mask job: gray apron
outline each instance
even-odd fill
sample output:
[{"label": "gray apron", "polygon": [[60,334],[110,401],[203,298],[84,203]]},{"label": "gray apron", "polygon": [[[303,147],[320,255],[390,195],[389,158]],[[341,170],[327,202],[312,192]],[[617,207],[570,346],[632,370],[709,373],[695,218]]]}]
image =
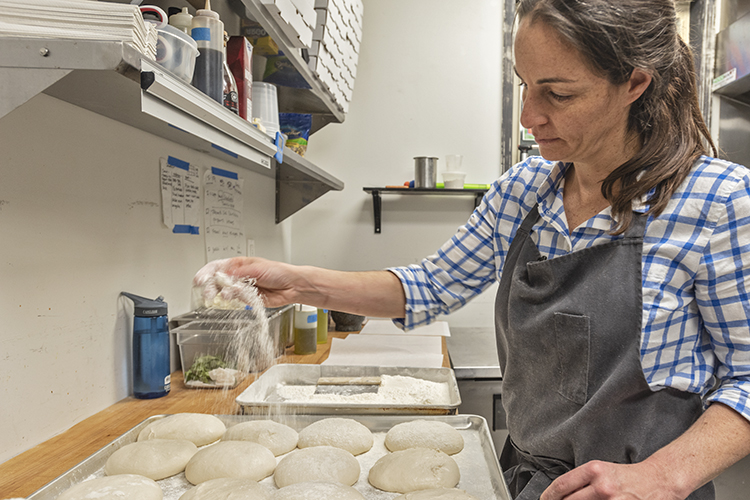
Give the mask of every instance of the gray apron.
[{"label": "gray apron", "polygon": [[[642,312],[642,247],[646,216],[635,213],[633,223],[621,239],[548,260],[542,257],[529,235],[540,214],[535,206],[524,220],[510,246],[496,298],[496,323],[499,358],[503,376],[502,398],[509,434],[500,461],[512,495],[519,500],[536,500],[555,478],[584,463],[595,460],[626,464],[640,462],[679,436],[702,414],[701,396],[669,388],[653,392],[645,380],[639,356]],[[715,497],[711,482],[690,495],[689,500],[711,500]]]}]

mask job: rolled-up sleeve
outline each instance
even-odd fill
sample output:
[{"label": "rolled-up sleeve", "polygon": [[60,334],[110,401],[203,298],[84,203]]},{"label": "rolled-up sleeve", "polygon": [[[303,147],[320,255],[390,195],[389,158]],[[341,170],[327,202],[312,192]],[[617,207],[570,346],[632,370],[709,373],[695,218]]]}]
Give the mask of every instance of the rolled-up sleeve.
[{"label": "rolled-up sleeve", "polygon": [[714,374],[717,382],[714,389],[706,399],[706,403],[720,402],[734,409],[750,420],[750,292],[748,288],[750,284],[750,180],[747,176],[740,180],[726,202],[726,212],[718,221],[712,235],[696,280],[697,298],[701,316],[709,336],[710,347],[716,364]]},{"label": "rolled-up sleeve", "polygon": [[389,268],[401,281],[406,297],[406,315],[404,319],[395,320],[396,324],[407,331],[435,320],[437,316],[453,312],[481,293],[496,280],[496,253],[494,238],[496,210],[492,201],[499,195],[497,182],[473,213],[467,223],[458,229],[454,236],[448,241],[434,254],[424,259],[418,264],[402,267]]}]

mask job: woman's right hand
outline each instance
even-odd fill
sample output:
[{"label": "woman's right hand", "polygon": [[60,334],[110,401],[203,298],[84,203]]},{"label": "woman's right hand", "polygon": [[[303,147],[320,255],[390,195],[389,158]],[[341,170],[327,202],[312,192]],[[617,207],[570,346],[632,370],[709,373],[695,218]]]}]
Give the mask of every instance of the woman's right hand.
[{"label": "woman's right hand", "polygon": [[220,296],[223,300],[229,301],[236,299],[248,304],[251,299],[248,283],[253,284],[263,298],[267,307],[277,307],[295,302],[296,296],[295,282],[298,278],[295,266],[259,258],[237,257],[209,262],[197,272],[193,280],[193,286],[202,288],[203,300],[208,303],[212,302],[216,296]]}]

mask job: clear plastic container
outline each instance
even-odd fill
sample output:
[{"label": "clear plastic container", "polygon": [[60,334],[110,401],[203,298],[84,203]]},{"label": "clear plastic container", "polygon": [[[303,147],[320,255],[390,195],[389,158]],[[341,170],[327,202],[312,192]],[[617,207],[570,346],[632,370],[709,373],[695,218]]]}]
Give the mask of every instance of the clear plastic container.
[{"label": "clear plastic container", "polygon": [[197,43],[188,35],[173,26],[167,25],[157,28],[158,34],[156,61],[184,81],[190,83],[193,77],[194,70],[198,54]]},{"label": "clear plastic container", "polygon": [[462,189],[464,185],[466,174],[465,172],[453,171],[448,171],[441,173],[444,181],[444,188],[449,189]]},{"label": "clear plastic container", "polygon": [[266,134],[275,139],[276,134],[279,130],[279,120],[277,90],[274,84],[262,82],[253,82],[252,87],[252,117],[260,119],[261,123],[266,130]]}]

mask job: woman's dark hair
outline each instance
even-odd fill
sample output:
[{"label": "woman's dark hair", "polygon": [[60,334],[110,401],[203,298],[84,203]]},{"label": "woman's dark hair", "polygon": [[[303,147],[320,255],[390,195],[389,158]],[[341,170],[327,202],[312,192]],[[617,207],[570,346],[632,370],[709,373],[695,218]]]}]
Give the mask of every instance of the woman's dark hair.
[{"label": "woman's dark hair", "polygon": [[632,200],[639,200],[653,189],[653,193],[648,199],[649,215],[657,216],[664,210],[672,195],[688,174],[696,160],[710,147],[715,157],[718,153],[700,111],[692,52],[677,33],[674,0],[520,0],[517,6],[517,18],[543,22],[554,29],[564,41],[580,52],[593,71],[617,85],[627,82],[635,68],[640,68],[652,74],[652,82],[640,98],[631,105],[628,130],[637,134],[642,146],[635,156],[614,170],[603,182],[602,193],[611,204],[613,217],[617,222],[614,234],[623,233],[632,221]]}]

